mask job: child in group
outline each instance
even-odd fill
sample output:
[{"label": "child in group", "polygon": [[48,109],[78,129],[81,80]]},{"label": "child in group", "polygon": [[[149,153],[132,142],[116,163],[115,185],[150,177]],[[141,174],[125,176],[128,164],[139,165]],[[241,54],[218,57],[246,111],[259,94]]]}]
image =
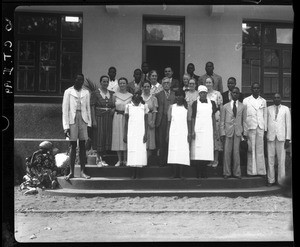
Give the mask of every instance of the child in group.
[{"label": "child in group", "polygon": [[173,164],[173,178],[182,178],[182,165],[190,166],[190,158],[188,133],[189,133],[187,101],[186,103],[185,98],[185,92],[181,90],[175,93],[176,99],[175,103],[169,107],[168,116],[168,121],[167,138],[169,138],[168,164]]},{"label": "child in group", "polygon": [[139,177],[137,168],[147,166],[147,152],[146,148],[147,136],[148,112],[149,110],[147,104],[145,104],[140,94],[135,94],[132,98],[131,102],[125,106],[125,121],[124,138],[124,142],[127,143],[127,166],[134,168],[132,178],[134,179]]}]

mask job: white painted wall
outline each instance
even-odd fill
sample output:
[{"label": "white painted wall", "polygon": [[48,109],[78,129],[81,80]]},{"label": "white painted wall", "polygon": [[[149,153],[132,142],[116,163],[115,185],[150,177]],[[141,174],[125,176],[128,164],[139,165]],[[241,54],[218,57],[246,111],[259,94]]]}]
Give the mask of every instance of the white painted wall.
[{"label": "white painted wall", "polygon": [[204,67],[207,61],[212,61],[215,66],[215,72],[223,77],[223,85],[225,90],[228,77],[233,76],[237,78],[237,85],[241,88],[242,49],[237,47],[242,41],[242,34],[241,27],[243,19],[265,21],[288,21],[292,22],[294,17],[292,6],[240,6],[224,5],[224,12],[217,16],[212,16],[210,10],[210,6],[204,5],[186,6],[188,5],[176,6],[119,6],[119,13],[115,14],[108,14],[104,6],[39,6],[19,7],[18,10],[40,11],[41,10],[48,12],[53,11],[74,11],[83,13],[83,65],[82,70],[85,75],[95,82],[98,82],[101,75],[106,74],[109,67],[114,65],[117,69],[117,78],[124,76],[129,79],[129,81],[133,79],[133,70],[141,66],[142,60],[142,21],[143,15],[156,15],[185,16],[185,66],[191,62],[195,64],[196,69],[195,73],[201,75],[205,73]]}]

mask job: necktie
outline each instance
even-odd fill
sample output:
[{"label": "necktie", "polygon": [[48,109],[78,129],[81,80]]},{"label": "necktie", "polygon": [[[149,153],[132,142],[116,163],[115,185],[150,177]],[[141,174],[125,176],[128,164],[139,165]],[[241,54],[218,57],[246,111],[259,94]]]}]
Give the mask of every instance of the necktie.
[{"label": "necktie", "polygon": [[234,117],[236,117],[237,111],[236,104],[236,100],[234,100],[233,105],[233,111]]},{"label": "necktie", "polygon": [[275,121],[277,118],[278,112],[279,110],[277,105],[275,108]]},{"label": "necktie", "polygon": [[169,91],[165,91],[166,95],[167,100],[169,98],[170,92]]}]

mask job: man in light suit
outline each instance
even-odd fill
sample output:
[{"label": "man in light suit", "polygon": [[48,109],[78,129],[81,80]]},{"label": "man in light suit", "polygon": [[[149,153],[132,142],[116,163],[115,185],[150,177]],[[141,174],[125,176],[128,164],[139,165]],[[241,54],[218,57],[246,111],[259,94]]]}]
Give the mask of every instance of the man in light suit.
[{"label": "man in light suit", "polygon": [[243,100],[243,104],[247,106],[247,117],[246,121],[247,123],[248,143],[247,166],[247,175],[251,176],[254,175],[258,175],[265,176],[266,174],[265,158],[264,151],[264,135],[266,135],[267,127],[267,107],[266,100],[260,96],[260,87],[259,83],[253,83],[251,87],[252,93],[249,97],[247,97]]},{"label": "man in light suit", "polygon": [[84,173],[86,161],[86,153],[85,142],[88,138],[88,127],[91,127],[91,121],[90,98],[90,94],[88,90],[83,88],[84,78],[83,74],[77,74],[75,81],[74,86],[71,87],[65,90],[63,98],[62,111],[62,119],[64,132],[66,138],[69,138],[71,146],[70,159],[70,173],[64,178],[67,180],[74,178],[74,170],[76,155],[77,140],[79,139],[79,155],[81,170],[80,176],[84,178],[88,179],[91,177]]},{"label": "man in light suit", "polygon": [[275,103],[267,108],[268,112],[268,129],[267,136],[268,158],[268,168],[267,172],[268,182],[268,186],[271,186],[275,184],[275,171],[274,167],[275,159],[275,155],[277,155],[278,161],[278,170],[277,183],[281,185],[285,178],[285,164],[286,150],[289,146],[290,141],[291,137],[291,120],[290,111],[288,107],[281,104],[281,97],[279,93],[275,93],[273,101]]},{"label": "man in light suit", "polygon": [[233,161],[232,172],[234,177],[241,179],[240,158],[240,143],[242,136],[246,139],[247,138],[246,127],[247,109],[239,100],[240,91],[238,87],[234,87],[232,90],[232,100],[224,105],[221,110],[220,131],[221,139],[224,144],[225,140],[224,151],[224,156],[223,175],[226,180],[231,174],[231,163],[232,149],[233,151]]},{"label": "man in light suit", "polygon": [[212,77],[214,81],[214,84],[213,89],[219,91],[221,93],[223,93],[223,90],[222,77],[214,73],[214,64],[211,62],[207,62],[205,68],[206,72],[207,73],[199,77],[198,83],[198,87],[200,85],[205,85],[205,82],[208,77]]},{"label": "man in light suit", "polygon": [[170,89],[171,85],[171,80],[167,77],[166,77],[162,79],[162,85],[164,90],[156,94],[155,95],[157,99],[158,103],[158,111],[156,117],[156,124],[158,140],[157,142],[159,151],[159,165],[162,166],[166,164],[167,163],[168,151],[168,143],[166,139],[167,130],[168,122],[168,110],[170,106],[171,105],[175,103],[175,93]]}]

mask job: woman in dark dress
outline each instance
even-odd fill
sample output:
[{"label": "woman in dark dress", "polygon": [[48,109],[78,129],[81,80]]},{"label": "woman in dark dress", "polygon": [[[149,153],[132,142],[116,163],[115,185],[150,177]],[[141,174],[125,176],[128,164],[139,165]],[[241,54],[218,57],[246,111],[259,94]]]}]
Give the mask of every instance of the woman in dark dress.
[{"label": "woman in dark dress", "polygon": [[102,158],[106,151],[111,150],[112,136],[112,123],[114,111],[114,107],[113,94],[114,92],[107,89],[109,82],[109,77],[105,75],[100,77],[100,86],[97,90],[92,93],[91,98],[91,112],[92,120],[93,134],[92,143],[93,149],[97,150],[97,162],[96,160],[98,166],[107,166],[107,164]]}]

